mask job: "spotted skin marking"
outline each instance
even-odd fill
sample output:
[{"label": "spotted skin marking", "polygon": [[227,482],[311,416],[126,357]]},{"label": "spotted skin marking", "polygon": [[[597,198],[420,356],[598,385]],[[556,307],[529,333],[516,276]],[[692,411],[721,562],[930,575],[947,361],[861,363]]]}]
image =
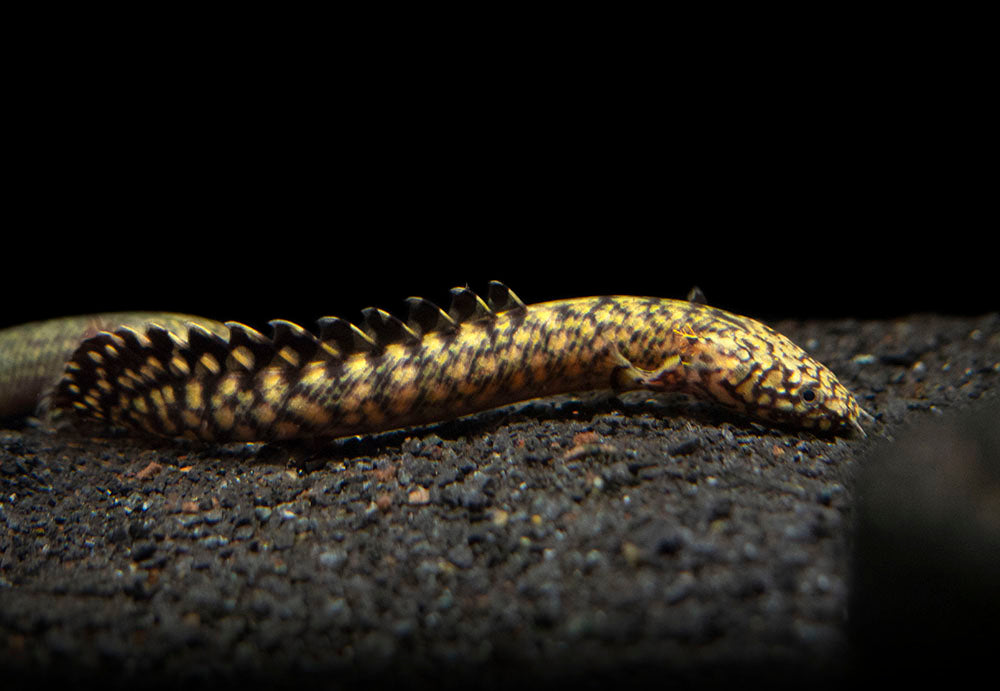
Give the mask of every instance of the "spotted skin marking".
[{"label": "spotted skin marking", "polygon": [[[40,406],[48,408],[48,398],[63,376],[69,360],[82,342],[103,332],[124,327],[142,331],[154,323],[171,332],[186,333],[191,324],[197,325],[218,336],[227,336],[228,329],[217,322],[196,316],[153,312],[126,312],[78,316],[31,323],[0,330],[0,418],[34,412]],[[93,349],[94,355],[100,359],[107,355],[98,349]],[[110,382],[113,386],[120,387],[119,382]]]},{"label": "spotted skin marking", "polygon": [[[75,342],[64,336],[63,365],[44,374],[50,387],[63,371],[53,398],[54,410],[85,423],[99,423],[142,433],[215,442],[332,438],[429,424],[528,399],[598,389],[684,392],[761,420],[824,432],[864,431],[860,423],[870,417],[829,370],[773,329],[759,322],[695,302],[646,297],[600,296],[525,305],[506,286],[493,282],[487,302],[465,289],[455,289],[448,313],[418,298],[411,299],[411,315],[407,324],[380,310],[368,309],[361,329],[336,318],[323,318],[319,337],[289,322],[271,322],[276,332],[270,339],[244,325],[168,315],[110,315],[76,319],[74,331],[63,324],[61,333],[77,333]],[[0,332],[0,412],[10,413],[18,369],[28,369],[23,351],[13,367],[2,347],[32,339],[31,328],[17,332]]]}]

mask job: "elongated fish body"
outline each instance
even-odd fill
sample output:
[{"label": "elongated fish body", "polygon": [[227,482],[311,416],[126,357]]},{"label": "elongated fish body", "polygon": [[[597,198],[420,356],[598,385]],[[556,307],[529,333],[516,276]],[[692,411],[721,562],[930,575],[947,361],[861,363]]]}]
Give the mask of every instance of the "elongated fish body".
[{"label": "elongated fish body", "polygon": [[[604,296],[555,301],[527,306],[502,284],[492,282],[487,301],[464,289],[454,289],[451,308],[446,312],[422,299],[410,298],[410,318],[406,323],[378,309],[365,309],[362,329],[337,318],[321,319],[319,336],[288,322],[271,322],[275,333],[269,338],[242,324],[155,315],[146,319],[123,319],[122,326],[87,336],[67,359],[55,390],[52,407],[83,422],[104,424],[147,434],[218,442],[331,438],[429,424],[532,398],[595,389],[678,391],[707,399],[757,419],[829,432],[862,431],[859,421],[868,416],[833,374],[786,338],[757,321],[694,302],[646,297]],[[0,379],[0,405],[13,397]],[[0,363],[4,357],[0,332]]]}]

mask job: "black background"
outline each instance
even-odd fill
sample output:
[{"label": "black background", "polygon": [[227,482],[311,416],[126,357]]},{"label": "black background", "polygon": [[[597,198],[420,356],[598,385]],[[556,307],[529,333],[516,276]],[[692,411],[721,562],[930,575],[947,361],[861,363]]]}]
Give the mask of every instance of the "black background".
[{"label": "black background", "polygon": [[9,211],[4,227],[0,289],[3,325],[73,313],[126,309],[172,310],[241,321],[262,329],[271,318],[310,324],[324,314],[353,318],[369,304],[402,314],[404,297],[417,294],[447,305],[449,287],[466,284],[482,292],[491,278],[505,281],[527,302],[593,294],[642,294],[681,298],[697,284],[715,306],[759,318],[889,318],[915,312],[975,314],[998,309],[993,122],[981,76],[960,57],[942,64],[939,55],[813,52],[797,57],[764,48],[718,56],[688,55],[640,44],[619,55],[554,54],[546,60],[485,55],[469,62],[432,47],[412,59],[346,65],[318,50],[276,61],[253,53],[184,56],[176,51],[136,58],[100,48],[37,63],[12,89],[7,154]]}]

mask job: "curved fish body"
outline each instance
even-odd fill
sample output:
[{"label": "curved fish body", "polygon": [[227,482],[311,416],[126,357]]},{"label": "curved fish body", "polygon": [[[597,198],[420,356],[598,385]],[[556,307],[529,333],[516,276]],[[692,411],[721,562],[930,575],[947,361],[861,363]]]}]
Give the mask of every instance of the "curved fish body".
[{"label": "curved fish body", "polygon": [[30,323],[0,330],[0,418],[36,412],[40,406],[47,409],[50,395],[63,376],[67,362],[81,343],[101,333],[123,328],[142,330],[154,324],[178,333],[186,333],[191,323],[222,336],[228,335],[228,329],[218,322],[191,315],[157,312],[115,312],[68,317]]},{"label": "curved fish body", "polygon": [[[271,338],[234,321],[223,325],[196,318],[155,316],[124,321],[84,338],[59,367],[36,379],[57,382],[51,406],[84,422],[105,424],[147,434],[218,442],[333,438],[429,424],[528,399],[595,389],[678,391],[707,399],[756,419],[827,432],[863,431],[859,421],[868,416],[833,374],[786,338],[757,321],[694,302],[647,297],[603,296],[525,305],[504,285],[492,282],[487,301],[466,289],[454,289],[452,304],[447,312],[420,298],[410,298],[410,317],[406,322],[370,307],[360,328],[338,318],[322,318],[318,336],[288,322],[275,321]],[[14,398],[9,377],[0,380],[0,406]],[[8,359],[0,332],[0,362]],[[27,371],[23,356],[12,369]]]}]

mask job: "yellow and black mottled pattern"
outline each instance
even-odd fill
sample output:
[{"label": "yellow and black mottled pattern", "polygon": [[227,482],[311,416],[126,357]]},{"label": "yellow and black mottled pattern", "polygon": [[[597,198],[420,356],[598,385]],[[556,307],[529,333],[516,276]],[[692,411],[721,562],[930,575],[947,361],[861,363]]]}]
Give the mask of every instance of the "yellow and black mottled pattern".
[{"label": "yellow and black mottled pattern", "polygon": [[31,323],[0,330],[0,418],[34,412],[40,404],[47,404],[47,397],[63,375],[67,361],[81,343],[103,331],[126,327],[142,330],[154,324],[179,333],[186,333],[190,324],[196,324],[219,335],[227,335],[228,329],[220,323],[197,316],[155,312],[121,312],[76,316]]},{"label": "yellow and black mottled pattern", "polygon": [[165,325],[127,326],[86,339],[69,359],[53,401],[58,408],[73,411],[82,421],[95,421],[156,435],[218,441],[320,438],[369,433],[436,422],[535,397],[605,388],[687,392],[764,420],[826,431],[862,430],[858,420],[868,416],[829,370],[781,335],[759,322],[697,303],[648,297],[608,296],[564,300],[526,306],[502,284],[492,282],[487,302],[465,289],[455,289],[448,313],[419,298],[410,299],[411,314],[406,324],[381,310],[365,309],[362,329],[335,317],[321,320],[319,337],[289,322],[272,322],[274,333],[270,339],[244,325],[228,322],[226,335],[210,323],[192,324],[186,333]]}]

